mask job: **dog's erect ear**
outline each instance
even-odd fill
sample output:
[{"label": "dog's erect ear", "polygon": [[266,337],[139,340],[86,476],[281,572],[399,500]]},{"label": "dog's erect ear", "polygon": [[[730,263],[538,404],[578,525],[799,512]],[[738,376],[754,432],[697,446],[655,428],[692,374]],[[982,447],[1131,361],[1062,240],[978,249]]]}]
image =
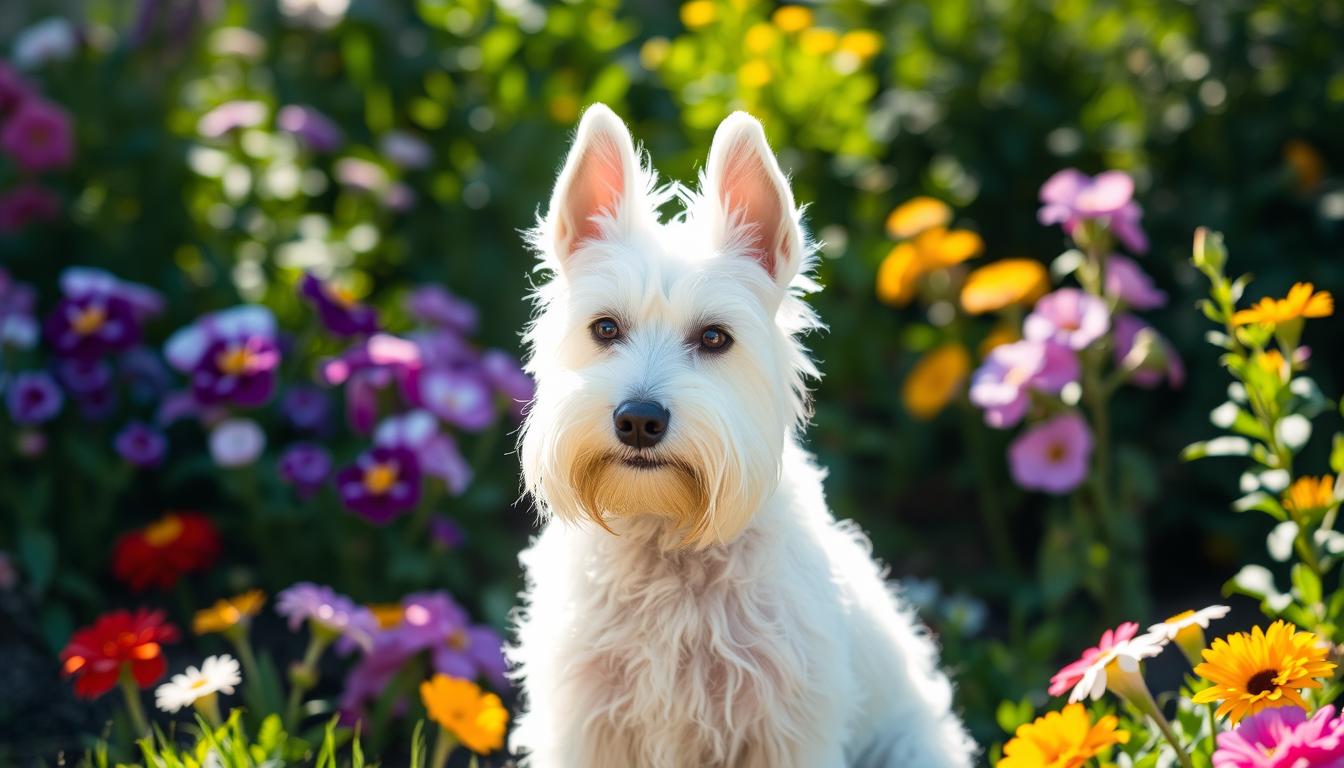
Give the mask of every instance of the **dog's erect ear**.
[{"label": "dog's erect ear", "polygon": [[787,286],[797,273],[803,261],[803,237],[790,186],[768,144],[762,126],[755,118],[744,112],[736,112],[722,121],[714,136],[705,173],[705,195],[710,203],[717,206],[721,219],[714,225],[722,247],[743,250],[762,265],[780,286]]},{"label": "dog's erect ear", "polygon": [[554,188],[547,215],[546,228],[550,235],[555,256],[563,267],[584,241],[601,237],[605,226],[611,223],[618,225],[636,214],[635,207],[643,192],[639,162],[629,132],[621,119],[604,104],[594,103],[584,113],[573,144]]}]

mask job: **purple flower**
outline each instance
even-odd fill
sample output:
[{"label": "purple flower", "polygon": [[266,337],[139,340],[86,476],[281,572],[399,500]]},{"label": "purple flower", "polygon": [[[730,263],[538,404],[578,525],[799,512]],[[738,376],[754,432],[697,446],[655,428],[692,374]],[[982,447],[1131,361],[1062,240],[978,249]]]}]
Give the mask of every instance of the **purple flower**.
[{"label": "purple flower", "polygon": [[1129,381],[1140,387],[1148,389],[1156,387],[1165,378],[1173,388],[1179,388],[1184,384],[1185,370],[1182,361],[1173,345],[1147,323],[1131,314],[1122,314],[1115,317],[1113,334],[1114,346],[1114,358],[1117,366],[1121,366],[1132,353],[1141,332],[1148,331],[1151,335],[1148,343],[1156,344],[1158,349],[1145,355],[1141,363],[1129,376]]},{"label": "purple flower", "polygon": [[14,232],[22,230],[32,223],[54,220],[60,214],[60,200],[53,192],[33,183],[25,182],[17,185],[0,196],[0,232]]},{"label": "purple flower", "polygon": [[319,629],[340,638],[337,644],[338,651],[347,652],[357,646],[367,651],[373,647],[373,639],[378,630],[377,620],[370,611],[328,587],[308,582],[299,582],[280,592],[276,598],[276,612],[286,620],[291,631],[296,631],[306,622],[312,623],[314,631]]},{"label": "purple flower", "polygon": [[141,422],[131,422],[115,436],[114,445],[118,453],[126,462],[139,467],[155,467],[162,461],[167,447],[167,441],[162,433]]},{"label": "purple flower", "polygon": [[1104,335],[1109,328],[1109,311],[1103,300],[1075,288],[1062,288],[1042,297],[1024,321],[1023,331],[1025,339],[1033,341],[1053,341],[1075,350],[1083,349]]},{"label": "purple flower", "polygon": [[1105,291],[1108,296],[1117,298],[1130,308],[1140,310],[1147,310],[1162,307],[1167,303],[1167,294],[1156,288],[1152,280],[1133,260],[1119,254],[1113,254],[1106,260],[1105,275]]},{"label": "purple flower", "polygon": [[1344,768],[1344,717],[1336,717],[1335,706],[1325,706],[1316,711],[1310,718],[1299,707],[1277,707],[1264,710],[1243,720],[1237,728],[1220,733],[1217,738],[1217,749],[1213,756],[1213,768]]},{"label": "purple flower", "polygon": [[209,447],[212,459],[219,467],[234,468],[247,466],[255,462],[264,450],[266,443],[265,435],[260,426],[253,420],[244,418],[232,418],[219,422],[211,431],[209,437]]},{"label": "purple flower", "polygon": [[388,177],[382,167],[366,160],[356,158],[346,157],[336,161],[334,168],[334,173],[339,183],[356,190],[375,193],[381,192],[388,186]]},{"label": "purple flower", "polygon": [[426,142],[410,133],[403,131],[392,131],[382,137],[380,144],[382,152],[393,164],[405,169],[416,170],[421,170],[430,166],[433,161],[433,151]]},{"label": "purple flower", "polygon": [[174,333],[165,344],[165,356],[174,368],[190,375],[193,395],[202,406],[230,403],[246,407],[260,406],[269,399],[274,389],[280,357],[274,318],[268,309],[259,306],[243,305],[204,316],[193,324]]},{"label": "purple flower", "polygon": [[2,359],[3,348],[9,346],[19,349],[27,349],[35,345],[38,337],[38,326],[34,316],[35,294],[31,286],[13,280],[4,269],[0,267],[0,359]]},{"label": "purple flower", "polygon": [[1086,479],[1093,447],[1092,435],[1084,419],[1071,411],[1025,430],[1009,447],[1009,463],[1013,479],[1022,488],[1056,494],[1068,493],[1077,487]]},{"label": "purple flower", "polygon": [[14,375],[6,387],[6,401],[11,418],[19,425],[34,425],[43,423],[52,419],[60,412],[64,399],[63,395],[55,380],[47,372],[37,371],[26,371]]},{"label": "purple flower", "polygon": [[330,386],[346,385],[346,413],[352,429],[358,433],[365,434],[371,430],[377,417],[379,391],[394,383],[398,384],[403,395],[413,404],[418,397],[417,388],[418,375],[423,363],[420,347],[412,341],[385,334],[376,334],[352,346],[339,358],[328,360],[320,366],[321,379]]},{"label": "purple flower", "polygon": [[310,385],[296,385],[288,390],[282,398],[282,412],[291,424],[298,429],[308,431],[321,431],[326,425],[330,407],[330,398],[324,390]]},{"label": "purple flower", "polygon": [[76,393],[74,397],[81,414],[86,420],[98,422],[105,421],[114,415],[118,405],[119,399],[117,389],[110,387],[82,393]]},{"label": "purple flower", "polygon": [[21,102],[0,129],[0,149],[10,156],[18,167],[26,173],[38,173],[62,169],[70,165],[74,152],[74,138],[69,116],[59,106],[34,98]]},{"label": "purple flower", "polygon": [[378,331],[377,312],[370,307],[357,303],[352,295],[340,288],[323,282],[307,272],[300,281],[300,292],[315,308],[324,327],[337,336],[348,337],[372,334]]},{"label": "purple flower", "polygon": [[440,433],[434,416],[427,411],[417,409],[401,415],[389,418],[379,425],[373,438],[376,446],[409,450],[414,454],[422,471],[443,481],[453,495],[459,495],[466,490],[472,479],[471,469],[459,451],[456,443],[450,436]]},{"label": "purple flower", "polygon": [[454,330],[462,334],[471,334],[475,332],[478,322],[478,311],[474,305],[450,293],[445,287],[435,284],[423,284],[412,290],[405,299],[405,308],[421,322]]},{"label": "purple flower", "polygon": [[432,651],[431,662],[436,672],[465,679],[486,678],[497,690],[507,688],[506,667],[502,651],[502,639],[492,628],[478,625],[463,629],[450,635],[446,642]]},{"label": "purple flower", "polygon": [[421,497],[421,470],[415,453],[407,448],[376,446],[358,456],[354,464],[342,470],[336,477],[337,487],[345,505],[375,524],[385,524],[416,505]]},{"label": "purple flower", "polygon": [[265,120],[267,112],[266,105],[259,101],[235,100],[220,105],[201,116],[197,124],[197,132],[204,138],[220,138],[233,131],[257,126]]},{"label": "purple flower", "polygon": [[486,352],[482,358],[481,367],[493,387],[508,401],[514,420],[521,421],[535,393],[535,383],[531,377],[526,374],[513,356],[503,350],[493,349]]},{"label": "purple flower", "polygon": [[60,280],[63,298],[46,320],[45,336],[57,354],[66,357],[90,358],[128,349],[140,342],[142,321],[162,310],[163,300],[158,293],[144,286],[123,281],[100,269],[77,267],[64,270]]},{"label": "purple flower", "polygon": [[453,551],[462,547],[466,539],[466,534],[460,525],[453,519],[444,515],[436,515],[429,520],[428,530],[431,541],[442,550]]},{"label": "purple flower", "polygon": [[1067,233],[1072,234],[1083,220],[1100,220],[1123,243],[1132,250],[1143,253],[1147,248],[1147,240],[1139,226],[1141,210],[1132,199],[1134,188],[1133,180],[1125,173],[1118,171],[1107,171],[1093,178],[1075,169],[1064,169],[1051,176],[1041,188],[1039,197],[1043,205],[1038,213],[1038,219],[1042,225],[1061,224]]},{"label": "purple flower", "polygon": [[71,358],[60,362],[57,367],[58,378],[66,390],[77,395],[82,395],[96,392],[110,386],[113,379],[113,368],[103,359],[91,359]]},{"label": "purple flower", "polygon": [[306,498],[316,492],[331,474],[332,461],[329,453],[321,446],[311,443],[296,443],[285,450],[279,461],[279,472],[282,479],[295,487],[301,498]]},{"label": "purple flower", "polygon": [[9,114],[25,101],[32,97],[32,90],[17,71],[3,62],[0,62],[0,119]]},{"label": "purple flower", "polygon": [[120,375],[127,385],[134,400],[143,403],[155,402],[166,392],[171,383],[171,376],[165,365],[157,353],[148,347],[140,346],[131,349],[122,354],[119,361]]},{"label": "purple flower", "polygon": [[973,376],[969,392],[970,400],[985,411],[985,421],[991,427],[1006,428],[1018,423],[1024,416],[1030,401],[1030,392],[1035,391],[1047,394],[1058,394],[1064,386],[1077,380],[1080,372],[1077,356],[1071,349],[1052,342],[1022,341],[995,347]]},{"label": "purple flower", "polygon": [[446,422],[469,431],[479,431],[490,425],[495,419],[493,393],[487,381],[479,371],[465,368],[437,368],[424,370],[419,377],[419,400],[427,409]]},{"label": "purple flower", "polygon": [[343,143],[343,135],[338,125],[323,113],[312,107],[301,105],[287,105],[280,110],[277,116],[277,125],[279,129],[295,136],[310,150],[320,153],[328,153],[336,151]]},{"label": "purple flower", "polygon": [[415,205],[417,198],[413,189],[408,185],[402,182],[397,182],[388,186],[382,196],[382,202],[387,209],[397,213],[403,213],[412,209]]}]

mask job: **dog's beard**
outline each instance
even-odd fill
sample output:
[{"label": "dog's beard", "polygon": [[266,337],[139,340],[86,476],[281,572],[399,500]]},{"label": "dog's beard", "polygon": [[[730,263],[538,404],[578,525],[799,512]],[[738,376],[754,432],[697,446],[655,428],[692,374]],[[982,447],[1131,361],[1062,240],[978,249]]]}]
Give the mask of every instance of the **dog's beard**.
[{"label": "dog's beard", "polygon": [[680,535],[680,546],[685,547],[704,539],[710,522],[711,493],[699,471],[693,466],[680,460],[637,456],[632,457],[613,452],[592,452],[577,458],[570,473],[570,482],[584,514],[595,523],[610,532],[612,518],[656,517],[663,520],[668,528]]}]

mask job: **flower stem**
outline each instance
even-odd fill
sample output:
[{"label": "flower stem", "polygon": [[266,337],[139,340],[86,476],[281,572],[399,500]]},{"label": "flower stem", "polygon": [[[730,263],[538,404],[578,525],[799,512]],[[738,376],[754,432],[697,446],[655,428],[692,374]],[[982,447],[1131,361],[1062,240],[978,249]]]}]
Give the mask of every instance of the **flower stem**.
[{"label": "flower stem", "polygon": [[457,740],[449,731],[441,726],[438,732],[432,757],[429,764],[430,768],[442,768],[446,765],[447,761],[453,750],[457,745]]},{"label": "flower stem", "polygon": [[193,705],[196,710],[209,722],[212,727],[218,729],[223,725],[223,721],[218,701],[218,695],[213,693],[196,700]]},{"label": "flower stem", "polygon": [[137,738],[143,738],[152,735],[149,726],[141,701],[139,687],[131,672],[129,665],[123,664],[120,674],[119,684],[123,693],[128,713]]},{"label": "flower stem", "polygon": [[1002,496],[994,491],[995,485],[985,438],[985,431],[976,422],[978,411],[963,400],[962,415],[962,428],[963,434],[971,449],[975,474],[979,491],[977,495],[979,510],[999,568],[1014,577],[1020,577],[1023,570],[1012,545],[1011,530],[1001,503]]},{"label": "flower stem", "polygon": [[317,663],[325,649],[335,638],[316,626],[312,626],[311,637],[302,661],[290,669],[291,687],[286,708],[285,723],[292,729],[298,726],[303,695],[317,684],[318,676]]}]

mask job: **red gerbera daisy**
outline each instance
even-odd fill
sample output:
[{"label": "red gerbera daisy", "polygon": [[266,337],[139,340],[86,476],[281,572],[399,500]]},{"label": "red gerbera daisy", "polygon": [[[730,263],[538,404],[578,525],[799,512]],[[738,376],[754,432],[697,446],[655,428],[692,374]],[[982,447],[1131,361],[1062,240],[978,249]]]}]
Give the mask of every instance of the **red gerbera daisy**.
[{"label": "red gerbera daisy", "polygon": [[173,512],[141,529],[124,534],[116,542],[113,553],[112,569],[115,576],[129,585],[133,591],[141,591],[152,586],[169,589],[185,574],[209,568],[217,558],[220,548],[220,538],[214,525],[206,516],[192,512]]},{"label": "red gerbera daisy", "polygon": [[92,625],[77,630],[60,656],[63,675],[76,678],[74,689],[77,696],[90,699],[100,696],[116,686],[125,667],[141,689],[147,688],[164,675],[167,667],[161,644],[178,641],[179,634],[177,628],[166,622],[164,612],[140,608],[134,614],[123,609],[101,615]]}]

